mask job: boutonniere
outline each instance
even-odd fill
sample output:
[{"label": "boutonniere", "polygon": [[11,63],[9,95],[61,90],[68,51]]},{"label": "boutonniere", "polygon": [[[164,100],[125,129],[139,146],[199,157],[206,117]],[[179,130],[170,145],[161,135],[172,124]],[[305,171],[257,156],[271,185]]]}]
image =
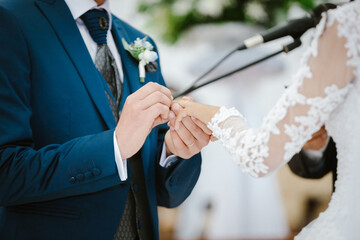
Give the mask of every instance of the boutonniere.
[{"label": "boutonniere", "polygon": [[138,69],[139,68],[140,83],[144,83],[145,77],[145,68],[147,65],[151,65],[152,67],[150,71],[153,72],[154,70],[153,68],[157,66],[155,61],[158,57],[157,53],[153,50],[153,45],[149,42],[145,40],[147,40],[147,36],[142,39],[138,38],[134,41],[134,43],[129,44],[126,42],[124,38],[122,38],[122,42],[124,47],[135,59],[139,61]]}]

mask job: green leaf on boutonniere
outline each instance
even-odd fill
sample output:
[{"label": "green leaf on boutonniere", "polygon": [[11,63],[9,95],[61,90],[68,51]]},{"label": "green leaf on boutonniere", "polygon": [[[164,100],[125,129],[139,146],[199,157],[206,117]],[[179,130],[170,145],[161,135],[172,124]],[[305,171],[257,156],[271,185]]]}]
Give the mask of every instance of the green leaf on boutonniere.
[{"label": "green leaf on boutonniere", "polygon": [[155,61],[158,57],[157,53],[151,50],[154,48],[150,42],[146,41],[147,37],[142,38],[144,39],[137,38],[134,42],[135,43],[128,44],[124,38],[122,38],[122,42],[125,50],[126,50],[130,53],[132,57],[139,61],[139,79],[141,83],[144,83],[145,79],[145,66]]}]

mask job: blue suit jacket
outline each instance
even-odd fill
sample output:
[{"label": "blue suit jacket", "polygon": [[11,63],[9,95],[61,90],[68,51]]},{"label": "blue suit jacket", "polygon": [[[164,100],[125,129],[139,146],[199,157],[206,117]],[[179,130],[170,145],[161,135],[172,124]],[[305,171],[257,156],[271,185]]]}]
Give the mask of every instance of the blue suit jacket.
[{"label": "blue suit jacket", "polygon": [[[116,125],[105,94],[108,86],[94,65],[73,18],[64,0],[0,0],[0,204],[3,208],[0,217],[0,239],[112,239],[121,217],[131,180],[120,182],[114,158],[113,133]],[[142,152],[147,191],[156,236],[149,236],[150,240],[158,238],[157,206],[175,207],[184,201],[191,192],[199,176],[201,161],[200,154],[186,160],[181,160],[169,168],[163,168],[158,164],[166,126],[159,126],[152,131],[144,144]],[[145,35],[114,17],[112,32],[121,56],[124,73],[123,105],[127,96],[143,86],[139,81],[137,62],[125,52],[121,42],[122,37],[129,43]],[[146,80],[164,84],[160,68],[156,72],[147,74]]]}]

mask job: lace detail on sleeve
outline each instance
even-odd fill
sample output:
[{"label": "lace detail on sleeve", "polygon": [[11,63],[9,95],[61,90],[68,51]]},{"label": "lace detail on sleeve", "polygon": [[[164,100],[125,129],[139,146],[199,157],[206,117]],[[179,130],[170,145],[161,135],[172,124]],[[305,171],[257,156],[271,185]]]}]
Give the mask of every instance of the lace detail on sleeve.
[{"label": "lace detail on sleeve", "polygon": [[231,137],[231,134],[232,126],[228,127],[230,128],[225,128],[222,123],[226,120],[231,119],[236,119],[239,121],[238,125],[240,124],[241,120],[244,120],[243,124],[246,125],[246,122],[243,116],[234,108],[228,109],[224,107],[221,107],[217,113],[214,116],[211,121],[208,125],[209,128],[213,130],[213,134],[216,138],[221,139],[227,139]]},{"label": "lace detail on sleeve", "polygon": [[254,129],[249,128],[244,117],[234,108],[228,109],[222,106],[219,111],[212,119],[208,126],[213,131],[213,135],[218,138],[226,149],[232,156],[236,156],[234,159],[243,171],[255,177],[260,173],[267,173],[268,168],[264,163],[264,159],[268,154],[266,142],[268,141],[268,135],[261,134],[257,134]]},{"label": "lace detail on sleeve", "polygon": [[307,115],[301,116],[295,116],[293,124],[284,124],[285,132],[289,137],[290,141],[285,143],[284,149],[285,151],[283,161],[286,162],[292,158],[296,153],[298,153],[306,141],[310,140],[313,133],[320,129],[325,122],[328,118],[331,113],[344,99],[349,89],[350,85],[340,90],[335,84],[325,89],[326,97],[322,98],[320,97],[308,99],[307,98],[306,103],[310,108]]},{"label": "lace detail on sleeve", "polygon": [[234,109],[220,108],[219,112],[214,116],[208,126],[213,131],[213,135],[219,139],[243,171],[255,177],[265,174],[290,160],[293,155],[300,151],[302,147],[311,137],[329,118],[332,112],[343,102],[352,84],[350,83],[353,78],[358,76],[360,63],[359,57],[360,47],[360,25],[356,20],[360,15],[360,2],[354,2],[323,15],[323,19],[316,28],[313,40],[301,62],[301,66],[292,83],[266,117],[260,129],[252,129],[248,127],[243,116]]}]

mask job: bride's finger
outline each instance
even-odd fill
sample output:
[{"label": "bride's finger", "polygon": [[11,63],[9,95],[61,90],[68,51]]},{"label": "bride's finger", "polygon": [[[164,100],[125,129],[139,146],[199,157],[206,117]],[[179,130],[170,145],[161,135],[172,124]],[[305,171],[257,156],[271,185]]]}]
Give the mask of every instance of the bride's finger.
[{"label": "bride's finger", "polygon": [[184,100],[188,97],[183,97],[182,99],[173,101],[172,106],[176,105],[174,104],[179,104],[180,106],[184,108],[185,107],[186,107],[188,102],[190,102],[190,100]]},{"label": "bride's finger", "polygon": [[206,134],[211,135],[212,135],[212,131],[207,127],[207,125],[198,119],[194,117],[192,117],[192,119],[196,125],[200,127]]},{"label": "bride's finger", "polygon": [[217,137],[216,139],[216,137],[212,135],[210,139],[212,142],[219,140],[218,139]]},{"label": "bride's finger", "polygon": [[182,96],[182,100],[188,101],[192,101],[193,103],[194,99],[192,97],[188,96],[184,96],[183,98]]},{"label": "bride's finger", "polygon": [[183,119],[184,118],[187,116],[188,116],[188,114],[187,109],[183,109],[179,111],[176,117],[175,122],[175,127],[174,125],[175,130],[178,130],[180,125],[180,123]]}]

